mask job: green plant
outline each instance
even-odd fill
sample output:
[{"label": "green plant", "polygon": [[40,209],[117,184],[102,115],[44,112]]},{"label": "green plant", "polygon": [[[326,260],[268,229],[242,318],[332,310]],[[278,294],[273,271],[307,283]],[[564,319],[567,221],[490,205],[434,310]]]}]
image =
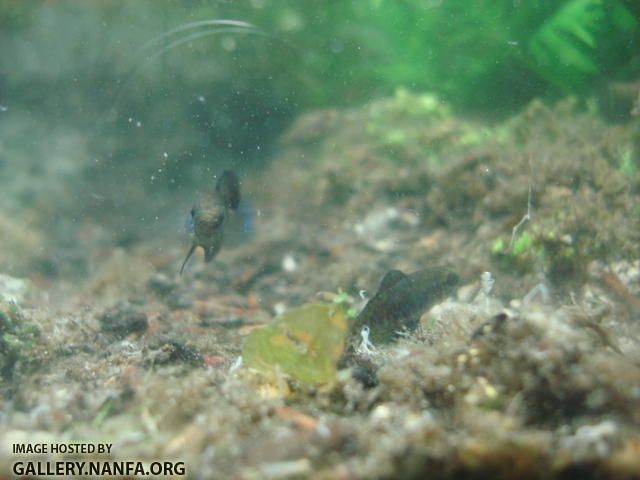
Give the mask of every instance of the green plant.
[{"label": "green plant", "polygon": [[609,68],[614,68],[622,62],[626,51],[624,38],[629,37],[638,30],[638,22],[622,3],[614,1],[606,2],[599,0],[572,0],[567,2],[542,23],[530,38],[528,44],[528,50],[531,56],[532,68],[554,84],[564,89],[583,88],[596,76]]}]

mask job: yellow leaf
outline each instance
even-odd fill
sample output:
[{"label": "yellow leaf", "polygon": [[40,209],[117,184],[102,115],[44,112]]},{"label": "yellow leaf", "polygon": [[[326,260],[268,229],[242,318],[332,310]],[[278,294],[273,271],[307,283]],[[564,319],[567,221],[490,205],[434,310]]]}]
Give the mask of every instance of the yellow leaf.
[{"label": "yellow leaf", "polygon": [[347,327],[346,317],[342,309],[320,303],[304,304],[277,317],[270,324],[253,329],[248,336],[244,344],[242,353],[244,362],[248,367],[266,373],[275,373],[277,369],[283,374],[287,375],[303,383],[330,383],[334,381],[337,367],[337,363],[342,353]]}]

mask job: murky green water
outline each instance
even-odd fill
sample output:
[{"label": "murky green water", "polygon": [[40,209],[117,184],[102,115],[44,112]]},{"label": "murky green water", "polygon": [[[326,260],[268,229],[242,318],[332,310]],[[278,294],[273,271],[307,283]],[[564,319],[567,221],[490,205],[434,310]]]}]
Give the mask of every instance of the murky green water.
[{"label": "murky green water", "polygon": [[0,10],[0,477],[46,472],[14,468],[61,460],[56,452],[40,457],[14,445],[111,445],[105,458],[86,450],[85,461],[183,462],[190,478],[451,478],[467,477],[544,478],[634,478],[639,475],[638,428],[640,253],[640,133],[639,8],[636,2],[611,0],[513,1],[414,0],[149,2],[2,2]]}]

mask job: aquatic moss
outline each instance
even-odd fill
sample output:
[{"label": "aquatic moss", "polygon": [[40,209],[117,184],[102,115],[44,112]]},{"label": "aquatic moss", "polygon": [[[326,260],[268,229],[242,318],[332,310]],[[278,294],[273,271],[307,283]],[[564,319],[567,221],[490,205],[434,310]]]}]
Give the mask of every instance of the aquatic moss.
[{"label": "aquatic moss", "polygon": [[21,374],[28,372],[37,361],[34,355],[36,342],[40,333],[38,327],[26,319],[15,305],[7,304],[0,304],[0,377],[3,383],[14,379]]}]

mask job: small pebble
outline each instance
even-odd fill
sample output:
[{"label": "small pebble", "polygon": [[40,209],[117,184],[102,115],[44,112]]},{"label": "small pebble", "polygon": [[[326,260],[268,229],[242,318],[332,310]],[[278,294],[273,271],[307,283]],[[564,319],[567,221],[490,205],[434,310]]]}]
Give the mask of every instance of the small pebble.
[{"label": "small pebble", "polygon": [[145,331],[148,327],[148,322],[146,314],[130,303],[125,301],[121,301],[116,304],[103,313],[99,318],[103,331],[115,333],[119,338],[123,338],[132,333]]},{"label": "small pebble", "polygon": [[166,275],[160,273],[153,274],[147,282],[147,288],[159,296],[163,297],[174,291],[178,287],[178,282],[172,279]]},{"label": "small pebble", "polygon": [[192,308],[194,303],[193,298],[189,294],[183,293],[175,292],[167,298],[167,306],[172,310],[186,310]]}]

